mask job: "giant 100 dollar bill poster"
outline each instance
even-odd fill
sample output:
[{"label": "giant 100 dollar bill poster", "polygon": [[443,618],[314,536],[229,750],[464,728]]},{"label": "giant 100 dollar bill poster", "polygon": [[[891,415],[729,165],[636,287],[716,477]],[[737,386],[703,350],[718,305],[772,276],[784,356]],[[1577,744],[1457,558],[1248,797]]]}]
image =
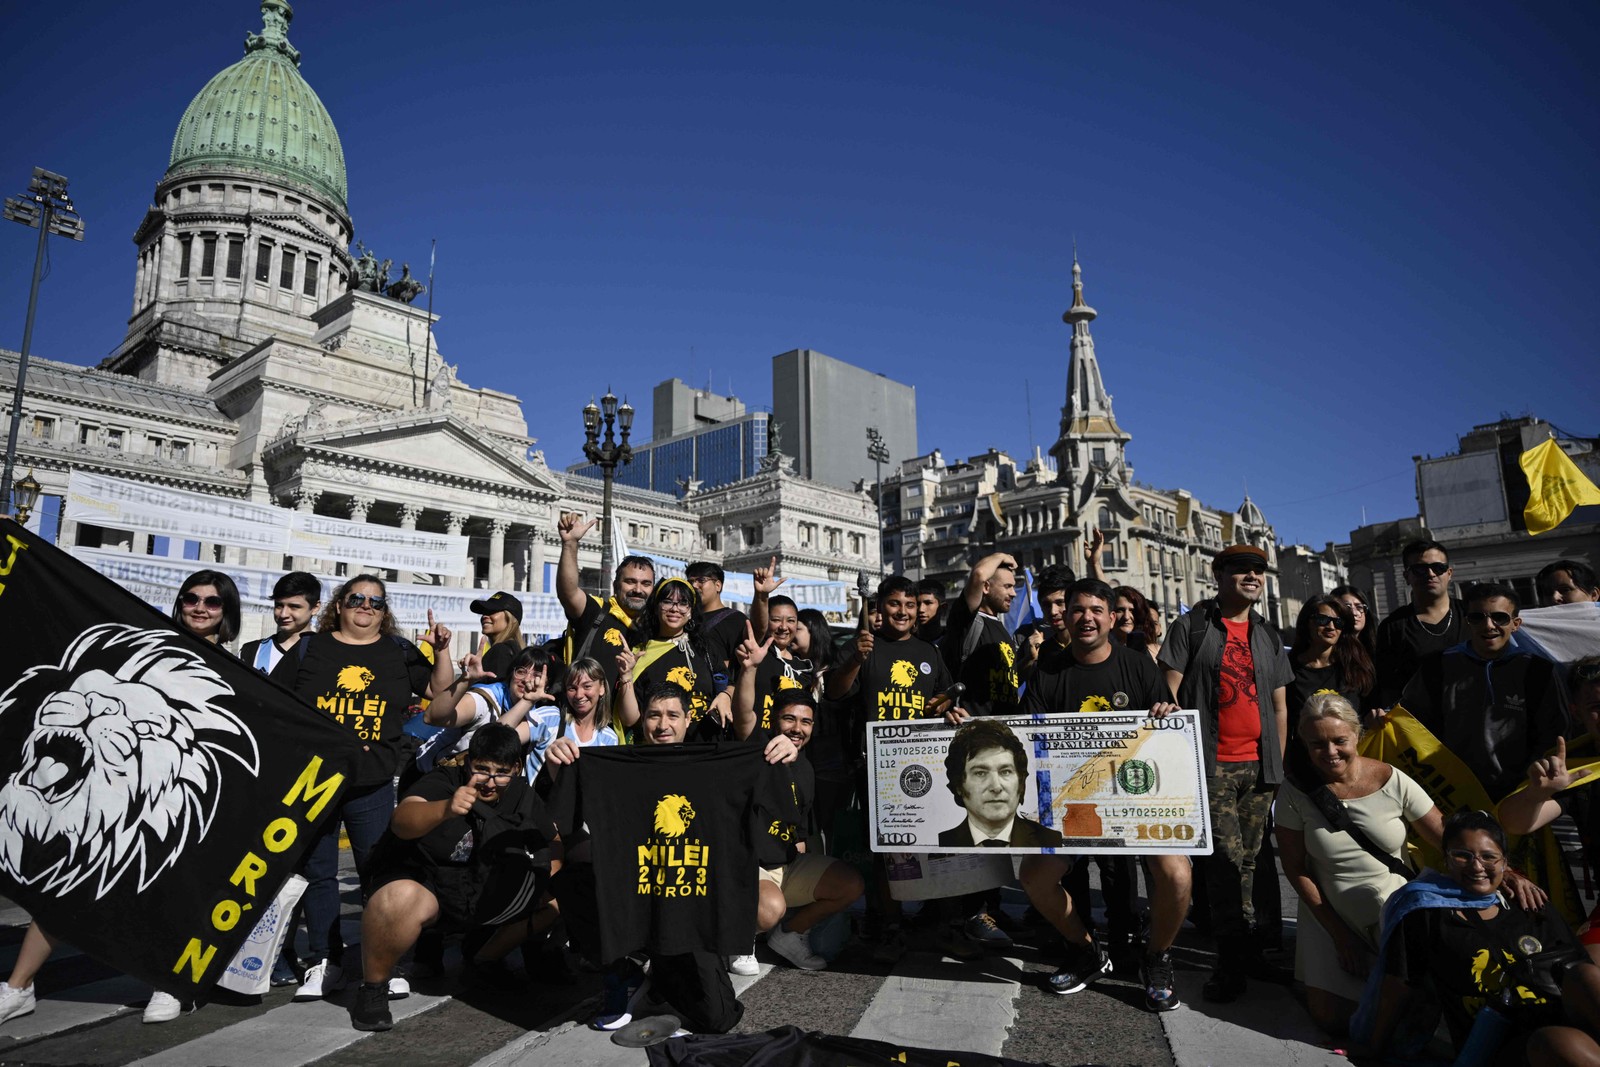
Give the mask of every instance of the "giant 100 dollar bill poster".
[{"label": "giant 100 dollar bill poster", "polygon": [[868,750],[872,774],[873,851],[893,853],[1093,853],[1209,855],[1213,850],[1197,711],[1180,711],[1158,720],[1141,714],[1075,714],[975,719],[954,727],[939,719],[868,723]]}]

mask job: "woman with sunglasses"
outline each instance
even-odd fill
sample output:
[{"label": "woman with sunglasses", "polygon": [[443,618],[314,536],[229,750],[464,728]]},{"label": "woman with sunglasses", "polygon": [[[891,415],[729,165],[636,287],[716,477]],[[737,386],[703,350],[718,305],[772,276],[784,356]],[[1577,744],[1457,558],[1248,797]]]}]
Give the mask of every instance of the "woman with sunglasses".
[{"label": "woman with sunglasses", "polygon": [[[1308,1010],[1319,1027],[1335,1037],[1344,1033],[1375,958],[1381,913],[1386,897],[1406,881],[1404,857],[1407,826],[1436,848],[1441,844],[1442,815],[1422,788],[1402,771],[1356,752],[1362,728],[1353,705],[1337,692],[1318,692],[1305,703],[1297,733],[1304,771],[1291,770],[1275,804],[1276,833],[1284,874],[1302,902],[1295,958],[1295,977],[1306,986]],[[1344,825],[1356,827],[1387,859],[1373,854]]]},{"label": "woman with sunglasses", "polygon": [[237,586],[229,576],[219,571],[204,569],[189,575],[182,584],[173,604],[172,617],[182,628],[202,639],[218,645],[226,645],[239,634],[241,611]]},{"label": "woman with sunglasses", "polygon": [[1354,586],[1345,585],[1334,588],[1328,595],[1339,601],[1350,612],[1354,627],[1354,635],[1367,652],[1375,666],[1377,662],[1377,621],[1369,599],[1366,594]]},{"label": "woman with sunglasses", "polygon": [[709,715],[726,727],[730,724],[732,695],[725,669],[714,665],[701,627],[701,611],[697,594],[685,579],[674,577],[659,581],[628,632],[624,649],[617,656],[619,672],[612,716],[622,728],[631,730],[639,720],[640,696],[662,682],[676,683],[689,694],[687,708],[694,723]]},{"label": "woman with sunglasses", "polygon": [[1370,656],[1354,634],[1355,623],[1352,613],[1333,594],[1320,594],[1308,599],[1299,614],[1289,656],[1293,676],[1286,693],[1286,704],[1292,716],[1297,715],[1314,693],[1329,691],[1339,693],[1366,718],[1368,710],[1367,701],[1375,680],[1375,669]]},{"label": "woman with sunglasses", "polygon": [[342,982],[342,941],[339,928],[338,861],[340,824],[346,828],[358,873],[366,885],[370,853],[387,827],[395,804],[394,778],[409,753],[402,727],[405,714],[414,697],[445,693],[455,680],[449,650],[451,631],[428,615],[429,629],[424,636],[436,651],[431,667],[417,646],[400,635],[380,577],[360,574],[342,583],[324,610],[314,634],[302,639],[272,672],[272,679],[292,690],[311,707],[325,710],[364,743],[356,779],[339,799],[339,810],[307,853],[302,870],[309,881],[303,899],[311,962],[294,1000],[313,1001]]},{"label": "woman with sunglasses", "polygon": [[1444,872],[1428,871],[1394,893],[1385,909],[1382,936],[1382,974],[1369,981],[1352,1027],[1363,1052],[1392,1054],[1395,1062],[1413,1058],[1413,1049],[1430,1037],[1437,1021],[1434,1013],[1416,1010],[1428,1001],[1413,994],[1421,987],[1435,998],[1458,1053],[1457,1063],[1508,1065],[1591,1064],[1600,1062],[1600,973],[1549,902],[1533,910],[1517,906],[1504,890],[1508,869],[1506,832],[1487,811],[1460,811],[1450,816],[1443,829]]}]

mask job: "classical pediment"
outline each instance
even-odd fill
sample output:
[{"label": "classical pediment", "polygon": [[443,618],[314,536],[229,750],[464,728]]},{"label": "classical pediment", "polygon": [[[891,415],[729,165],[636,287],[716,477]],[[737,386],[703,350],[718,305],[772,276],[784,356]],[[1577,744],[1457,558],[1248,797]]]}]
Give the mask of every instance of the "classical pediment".
[{"label": "classical pediment", "polygon": [[447,411],[426,411],[376,414],[325,425],[314,411],[287,424],[283,433],[268,445],[262,456],[270,469],[293,464],[296,459],[314,459],[342,466],[384,470],[457,485],[477,485],[486,490],[554,498],[563,493],[563,487],[547,468],[528,461],[494,438]]}]

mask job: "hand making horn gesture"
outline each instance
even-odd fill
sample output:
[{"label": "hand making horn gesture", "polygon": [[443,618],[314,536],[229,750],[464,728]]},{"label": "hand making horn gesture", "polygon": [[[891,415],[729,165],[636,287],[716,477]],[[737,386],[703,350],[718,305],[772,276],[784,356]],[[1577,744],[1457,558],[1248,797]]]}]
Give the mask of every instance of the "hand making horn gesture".
[{"label": "hand making horn gesture", "polygon": [[1556,750],[1552,755],[1535,760],[1529,767],[1528,774],[1530,785],[1535,789],[1553,794],[1569,788],[1575,783],[1591,776],[1592,770],[1586,769],[1573,772],[1567,767],[1565,738],[1558,736]]},{"label": "hand making horn gesture", "polygon": [[586,521],[577,513],[567,512],[561,515],[558,521],[558,535],[562,542],[578,543],[584,536],[598,524],[599,518],[590,519]]},{"label": "hand making horn gesture", "polygon": [[758,567],[753,570],[754,588],[756,592],[760,594],[769,595],[787,581],[787,577],[776,577],[777,559],[774,554],[766,567]]}]

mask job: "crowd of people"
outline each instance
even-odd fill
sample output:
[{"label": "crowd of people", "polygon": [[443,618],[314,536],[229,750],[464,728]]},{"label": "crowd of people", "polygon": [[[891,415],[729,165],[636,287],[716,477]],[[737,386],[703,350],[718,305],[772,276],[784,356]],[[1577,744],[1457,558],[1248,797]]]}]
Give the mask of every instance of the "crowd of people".
[{"label": "crowd of people", "polygon": [[[723,602],[724,572],[709,561],[659,580],[648,556],[623,558],[605,599],[581,590],[577,546],[595,522],[562,515],[556,592],[569,628],[542,646],[523,638],[521,600],[502,591],[471,604],[483,622],[472,652],[456,660],[448,627],[434,622],[414,642],[401,634],[379,576],[354,575],[327,597],[313,575],[290,572],[273,589],[274,634],[240,649],[243,661],[341,722],[363,745],[357,773],[303,861],[306,957],[284,950],[271,979],[314,1001],[346,983],[338,878],[340,829],[346,833],[362,888],[360,983],[350,1013],[357,1029],[383,1030],[416,973],[442,967],[444,939],[458,937],[468,979],[515,981],[507,959],[520,948],[525,966],[590,967],[603,973],[607,1001],[594,1025],[614,1029],[651,1005],[666,1006],[692,1030],[726,1032],[740,1017],[728,974],[755,974],[756,939],[797,969],[824,969],[844,937],[813,938],[861,901],[858,934],[879,964],[897,960],[916,922],[941,953],[965,960],[1039,930],[1060,960],[1041,985],[1056,995],[1078,994],[1111,972],[1137,972],[1149,1011],[1179,1007],[1171,949],[1187,921],[1213,938],[1217,956],[1202,996],[1223,1003],[1249,995],[1251,980],[1285,978],[1269,955],[1281,936],[1276,863],[1299,898],[1294,976],[1312,1019],[1336,1042],[1361,1051],[1420,1049],[1441,1016],[1457,1049],[1493,1051],[1492,1062],[1600,1063],[1600,922],[1576,912],[1568,864],[1537,855],[1555,819],[1572,816],[1584,841],[1600,840],[1600,811],[1583,788],[1600,774],[1600,654],[1558,665],[1519,635],[1521,600],[1512,586],[1479,582],[1455,593],[1448,548],[1419,540],[1402,553],[1410,600],[1378,622],[1366,591],[1346,586],[1307,600],[1288,635],[1259,614],[1269,560],[1255,545],[1229,545],[1212,561],[1217,594],[1169,621],[1134,587],[1107,584],[1092,540],[1084,578],[1062,565],[1043,568],[1034,585],[1041,621],[1016,634],[1005,623],[1018,589],[1018,563],[1001,551],[978,560],[954,597],[936,582],[886,577],[847,639],[782,593],[776,559],[756,572],[748,614]],[[556,830],[550,798],[587,748],[749,741],[795,801],[792,826],[756,846],[755,919],[746,952],[604,959],[592,842],[584,826]],[[1214,854],[1098,857],[1104,928],[1095,923],[1088,872],[1059,831],[1015,816],[1028,758],[1000,717],[1117,710],[1161,718],[1184,708],[1199,714]],[[936,716],[957,727],[948,787],[970,817],[938,837],[948,847],[1038,848],[1019,864],[1028,915],[1005,913],[998,890],[927,902],[911,917],[890,892],[884,855],[867,859],[865,723]],[[185,580],[171,610],[177,626],[222,646],[239,635],[240,594],[228,575],[207,568]],[[33,980],[56,941],[35,924],[0,995],[0,1021],[34,1010]],[[1600,599],[1595,572],[1581,560],[1557,560],[1535,579],[1542,606]],[[1362,740],[1389,731],[1436,741],[1426,774],[1413,775]],[[144,1019],[165,1022],[190,1007],[158,992]],[[1013,801],[985,817],[985,789]],[[362,701],[341,700],[359,675]]]}]

